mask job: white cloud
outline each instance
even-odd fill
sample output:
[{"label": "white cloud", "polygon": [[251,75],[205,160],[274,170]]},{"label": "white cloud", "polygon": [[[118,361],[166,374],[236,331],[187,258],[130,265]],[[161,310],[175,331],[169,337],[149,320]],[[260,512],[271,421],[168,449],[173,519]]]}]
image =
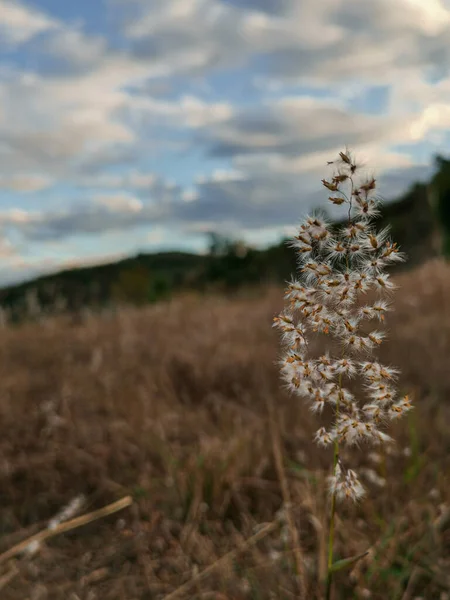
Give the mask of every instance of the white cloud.
[{"label": "white cloud", "polygon": [[437,130],[444,134],[450,127],[450,107],[448,104],[440,103],[434,103],[425,108],[418,118],[414,120],[410,127],[411,137],[412,140],[419,140],[425,137],[429,133]]},{"label": "white cloud", "polygon": [[18,174],[10,176],[4,175],[0,175],[0,189],[17,192],[35,192],[47,189],[53,185],[53,180],[50,178],[42,175],[29,173],[31,174]]},{"label": "white cloud", "polygon": [[191,202],[197,200],[198,200],[199,196],[197,191],[193,189],[187,189],[182,192],[182,197],[183,201],[187,202]]},{"label": "white cloud", "polygon": [[207,102],[192,96],[184,95],[176,101],[164,101],[142,96],[129,97],[123,107],[123,112],[135,126],[140,127],[147,125],[159,125],[163,124],[169,127],[182,126],[194,129],[222,122],[229,118],[233,113],[233,108],[231,104],[226,102]]},{"label": "white cloud", "polygon": [[29,223],[38,221],[40,217],[40,213],[36,212],[27,211],[22,209],[10,209],[6,210],[0,211],[0,225],[12,225],[21,226]]},{"label": "white cloud", "polygon": [[246,178],[243,172],[236,170],[215,169],[210,176],[210,180],[214,182],[242,181]]},{"label": "white cloud", "polygon": [[57,21],[46,15],[18,1],[12,0],[0,0],[0,43],[15,45],[23,43],[28,41],[39,34],[57,27],[58,25]]},{"label": "white cloud", "polygon": [[[409,20],[412,27],[416,26],[422,29],[426,34],[433,35],[438,34],[449,25],[450,19],[450,13],[441,0],[427,0],[427,3],[420,0],[404,0],[404,6],[406,15]],[[392,6],[388,4],[387,7]]]},{"label": "white cloud", "polygon": [[157,180],[157,176],[153,173],[141,173],[136,171],[132,171],[127,177],[126,185],[132,188],[137,189],[150,189],[155,185]]},{"label": "white cloud", "polygon": [[109,67],[104,66],[98,73],[99,79],[89,76],[46,78],[36,75],[28,79],[17,73],[10,76],[7,81],[0,81],[0,128],[3,143],[0,149],[0,171],[6,172],[42,169],[48,175],[67,173],[74,161],[80,160],[116,144],[129,144],[136,139],[132,130],[113,116],[115,111],[126,103],[127,95],[116,87],[114,80],[108,88],[107,83]]},{"label": "white cloud", "polygon": [[84,68],[91,70],[105,57],[107,50],[107,44],[106,39],[100,36],[89,36],[85,34],[79,29],[71,29],[67,27],[60,27],[52,32],[40,45],[40,50],[44,52],[50,57],[57,61],[61,61],[68,65],[72,69],[77,69]]},{"label": "white cloud", "polygon": [[167,234],[168,232],[162,228],[154,228],[148,233],[146,237],[146,241],[151,244],[157,244],[162,242],[167,238]]},{"label": "white cloud", "polygon": [[9,259],[14,256],[16,255],[16,250],[14,246],[11,242],[11,241],[5,238],[0,237],[0,260]]},{"label": "white cloud", "polygon": [[133,169],[122,174],[111,174],[89,175],[77,179],[77,183],[83,187],[94,188],[115,189],[150,190],[159,183],[158,176],[154,173],[148,172],[144,172]]},{"label": "white cloud", "polygon": [[123,194],[117,194],[115,195],[100,195],[94,196],[94,202],[99,205],[108,209],[114,212],[128,212],[137,213],[143,210],[143,202],[135,197]]}]

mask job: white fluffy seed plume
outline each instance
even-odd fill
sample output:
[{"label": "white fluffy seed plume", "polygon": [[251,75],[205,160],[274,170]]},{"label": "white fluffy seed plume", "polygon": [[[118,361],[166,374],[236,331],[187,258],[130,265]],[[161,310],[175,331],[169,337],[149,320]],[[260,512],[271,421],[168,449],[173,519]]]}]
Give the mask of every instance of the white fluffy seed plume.
[{"label": "white fluffy seed plume", "polygon": [[[290,282],[285,295],[286,309],[274,319],[274,326],[280,329],[284,353],[281,360],[281,373],[289,389],[307,402],[311,410],[319,415],[329,406],[334,416],[331,428],[320,427],[314,438],[318,445],[325,447],[335,445],[336,457],[339,445],[384,444],[392,440],[385,431],[389,422],[402,416],[412,407],[408,397],[399,398],[395,385],[398,371],[377,361],[373,354],[386,337],[381,329],[395,286],[385,271],[389,266],[405,260],[397,245],[390,239],[388,230],[377,231],[373,221],[380,213],[380,199],[375,195],[376,183],[374,178],[358,181],[359,170],[349,152],[342,152],[334,163],[336,170],[330,181],[323,179],[322,183],[331,193],[328,201],[344,210],[344,219],[340,226],[333,225],[318,214],[307,216],[291,243],[298,257],[298,277]],[[364,490],[354,470],[346,467],[338,458],[330,482],[330,491],[338,499],[357,500],[363,496]],[[313,356],[310,342],[318,335],[328,336],[328,352],[322,356]],[[357,399],[348,387],[350,380],[360,378],[365,397]],[[373,303],[363,303],[363,297],[370,291],[375,291]]]}]

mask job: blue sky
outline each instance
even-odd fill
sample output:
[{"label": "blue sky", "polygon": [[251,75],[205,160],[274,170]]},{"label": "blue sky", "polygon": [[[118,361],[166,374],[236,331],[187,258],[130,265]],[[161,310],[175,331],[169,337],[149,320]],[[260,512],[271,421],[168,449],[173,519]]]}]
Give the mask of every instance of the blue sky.
[{"label": "blue sky", "polygon": [[202,251],[208,242],[205,233],[215,229],[261,246],[289,233],[304,213],[325,200],[319,180],[327,174],[325,164],[347,145],[376,173],[387,201],[403,192],[413,181],[426,179],[432,171],[433,154],[447,155],[450,125],[450,2],[442,0],[320,0],[35,0],[0,0],[0,285],[68,266],[106,261],[140,251],[180,248]]}]

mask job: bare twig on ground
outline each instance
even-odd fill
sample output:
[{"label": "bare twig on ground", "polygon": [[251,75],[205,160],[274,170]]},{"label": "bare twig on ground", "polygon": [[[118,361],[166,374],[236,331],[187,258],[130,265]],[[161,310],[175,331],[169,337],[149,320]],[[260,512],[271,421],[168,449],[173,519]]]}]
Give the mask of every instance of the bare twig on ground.
[{"label": "bare twig on ground", "polygon": [[46,529],[22,541],[0,555],[0,564],[4,563],[22,552],[32,543],[39,543],[44,541],[57,535],[82,526],[98,519],[102,518],[119,511],[131,505],[133,501],[130,495],[102,508],[62,523],[53,529]]}]

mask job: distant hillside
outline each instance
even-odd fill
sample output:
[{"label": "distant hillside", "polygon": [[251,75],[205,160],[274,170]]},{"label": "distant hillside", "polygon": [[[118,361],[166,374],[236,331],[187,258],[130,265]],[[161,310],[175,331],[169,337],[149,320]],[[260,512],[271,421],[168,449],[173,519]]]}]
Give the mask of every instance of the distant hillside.
[{"label": "distant hillside", "polygon": [[[84,307],[98,308],[123,303],[142,304],[165,298],[183,290],[207,291],[213,289],[225,291],[233,291],[245,285],[286,281],[295,270],[295,255],[285,242],[263,250],[254,249],[213,235],[209,254],[204,255],[182,252],[169,252],[150,254],[140,254],[118,262],[63,271],[0,290],[0,304],[14,322],[26,315],[32,317],[43,312],[78,311]],[[445,217],[449,215],[448,222],[450,232],[450,161],[436,157],[437,171],[430,183],[413,185],[407,193],[397,200],[384,204],[382,217],[377,221],[380,227],[391,225],[393,237],[408,255],[408,266],[413,266],[441,252],[447,238]]]},{"label": "distant hillside", "polygon": [[142,254],[112,263],[93,266],[76,268],[40,277],[34,280],[0,289],[0,305],[13,313],[12,317],[19,317],[25,312],[30,313],[37,312],[40,308],[46,310],[78,310],[84,306],[100,307],[118,301],[127,301],[137,304],[151,300],[153,296],[160,296],[163,292],[182,286],[188,273],[194,273],[206,263],[207,257],[191,253],[175,252]]}]

